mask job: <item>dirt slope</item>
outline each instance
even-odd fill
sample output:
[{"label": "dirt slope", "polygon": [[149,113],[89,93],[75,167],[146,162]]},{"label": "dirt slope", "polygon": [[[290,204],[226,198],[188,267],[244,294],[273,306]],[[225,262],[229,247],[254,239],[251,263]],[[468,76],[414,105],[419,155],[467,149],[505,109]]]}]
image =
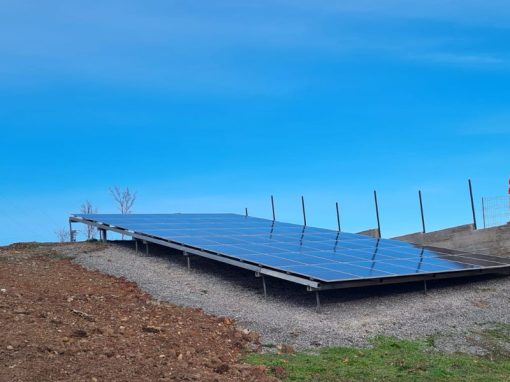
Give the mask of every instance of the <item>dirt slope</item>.
[{"label": "dirt slope", "polygon": [[192,381],[271,381],[263,367],[245,365],[239,362],[239,355],[245,349],[257,346],[257,336],[237,329],[230,318],[209,316],[198,310],[179,307],[154,301],[130,282],[85,270],[59,255],[66,251],[97,249],[97,244],[78,244],[59,246],[24,244],[0,248],[0,381],[153,381],[161,380]]}]

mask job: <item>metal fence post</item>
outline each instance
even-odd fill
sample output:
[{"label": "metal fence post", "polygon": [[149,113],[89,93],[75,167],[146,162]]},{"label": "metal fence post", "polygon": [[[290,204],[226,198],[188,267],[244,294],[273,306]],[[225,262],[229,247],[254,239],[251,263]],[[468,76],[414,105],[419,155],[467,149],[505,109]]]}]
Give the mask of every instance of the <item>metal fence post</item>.
[{"label": "metal fence post", "polygon": [[308,225],[307,224],[306,217],[305,204],[304,200],[304,196],[301,196],[302,205],[302,209],[304,222],[304,226]]},{"label": "metal fence post", "polygon": [[421,190],[418,191],[419,195],[419,200],[421,216],[422,226],[422,232],[425,233],[426,233],[425,221],[424,216],[423,204],[422,199],[422,194]]},{"label": "metal fence post", "polygon": [[337,219],[338,231],[341,232],[340,218],[339,209],[339,205],[337,201],[336,204],[336,213]]},{"label": "metal fence post", "polygon": [[482,206],[482,210],[483,222],[484,230],[486,227],[486,221],[485,210],[485,206],[484,197],[481,198]]},{"label": "metal fence post", "polygon": [[471,206],[473,218],[473,226],[476,231],[477,228],[477,224],[476,217],[474,200],[473,196],[472,185],[471,179],[468,179],[469,190],[470,196]]},{"label": "metal fence post", "polygon": [[378,233],[379,238],[381,238],[381,231],[380,222],[379,211],[377,193],[375,189],[374,191],[374,198],[376,214],[377,221]]}]

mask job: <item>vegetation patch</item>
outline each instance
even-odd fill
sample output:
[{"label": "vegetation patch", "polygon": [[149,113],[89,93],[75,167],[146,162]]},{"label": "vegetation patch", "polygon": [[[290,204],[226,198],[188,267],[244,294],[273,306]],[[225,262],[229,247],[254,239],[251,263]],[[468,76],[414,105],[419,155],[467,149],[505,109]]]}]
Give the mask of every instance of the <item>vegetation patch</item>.
[{"label": "vegetation patch", "polygon": [[[427,341],[416,341],[404,340],[388,337],[378,337],[373,340],[373,346],[369,348],[353,348],[345,347],[325,348],[312,352],[300,352],[292,354],[249,354],[246,362],[265,365],[277,376],[286,381],[311,381],[315,382],[354,381],[499,381],[510,379],[510,358],[502,356],[480,357],[464,354],[450,354],[440,352],[431,347]],[[497,336],[503,335],[498,331]]]}]

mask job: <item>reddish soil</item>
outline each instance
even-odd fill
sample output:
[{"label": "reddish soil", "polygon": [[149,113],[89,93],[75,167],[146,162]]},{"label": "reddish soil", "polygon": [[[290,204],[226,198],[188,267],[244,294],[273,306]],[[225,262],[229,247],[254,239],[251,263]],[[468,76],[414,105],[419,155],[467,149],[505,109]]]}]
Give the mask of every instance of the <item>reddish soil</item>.
[{"label": "reddish soil", "polygon": [[230,318],[206,315],[200,310],[180,307],[155,301],[131,282],[84,269],[61,256],[64,252],[96,249],[100,244],[41,245],[33,243],[0,247],[0,381],[154,381],[161,380],[184,381],[275,381],[266,374],[265,367],[243,364],[239,359],[242,352],[256,347],[258,343],[257,335],[239,330]]}]

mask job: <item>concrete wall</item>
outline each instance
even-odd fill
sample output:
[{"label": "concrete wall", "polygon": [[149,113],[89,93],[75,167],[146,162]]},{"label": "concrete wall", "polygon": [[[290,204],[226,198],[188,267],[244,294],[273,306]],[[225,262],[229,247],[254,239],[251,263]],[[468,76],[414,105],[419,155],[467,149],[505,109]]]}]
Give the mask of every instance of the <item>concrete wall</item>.
[{"label": "concrete wall", "polygon": [[379,238],[379,232],[377,228],[373,229],[371,229],[359,232],[358,233],[358,234],[370,236],[375,238]]},{"label": "concrete wall", "polygon": [[484,229],[474,230],[472,225],[465,225],[428,233],[416,233],[393,238],[393,239],[409,242],[443,248],[455,249],[469,252],[493,255],[510,256],[510,223],[506,225]]}]

